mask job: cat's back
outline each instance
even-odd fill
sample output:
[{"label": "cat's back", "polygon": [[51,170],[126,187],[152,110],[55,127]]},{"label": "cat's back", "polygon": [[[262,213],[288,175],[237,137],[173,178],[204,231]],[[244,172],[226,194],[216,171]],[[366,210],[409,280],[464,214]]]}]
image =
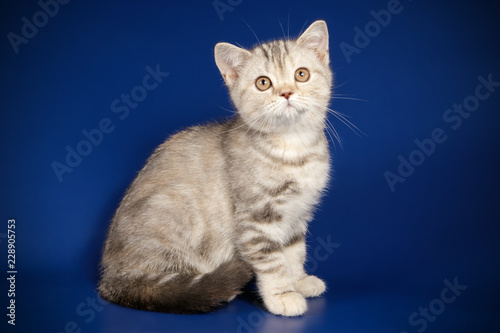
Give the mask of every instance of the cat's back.
[{"label": "cat's back", "polygon": [[202,177],[211,175],[222,167],[224,163],[224,157],[221,145],[221,134],[227,126],[226,123],[212,123],[205,125],[194,126],[181,131],[173,135],[157,148],[148,160],[146,164],[137,177],[137,182],[153,183],[157,185],[162,184],[168,185],[185,184],[198,180]]},{"label": "cat's back", "polygon": [[[225,168],[226,162],[221,140],[228,126],[228,122],[215,122],[209,124],[190,127],[173,135],[156,149],[127,191],[117,212],[114,220],[122,220],[132,216],[140,215],[148,211],[166,210],[175,207],[202,207],[207,198],[211,197],[217,201],[227,199]],[[219,214],[227,212],[225,207],[219,207]],[[211,216],[210,211],[205,212]]]}]

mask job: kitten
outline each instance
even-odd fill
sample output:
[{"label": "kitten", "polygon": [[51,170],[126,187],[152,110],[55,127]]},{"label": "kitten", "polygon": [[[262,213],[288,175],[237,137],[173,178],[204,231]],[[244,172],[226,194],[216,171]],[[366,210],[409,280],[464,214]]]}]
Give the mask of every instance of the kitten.
[{"label": "kitten", "polygon": [[127,191],[114,217],[108,233],[101,264],[102,276],[98,289],[103,298],[122,305],[140,309],[178,313],[195,313],[213,310],[225,302],[231,301],[254,276],[264,304],[271,313],[286,316],[300,316],[307,311],[306,297],[315,297],[325,292],[325,283],[317,277],[307,274],[303,268],[306,256],[305,235],[309,221],[329,178],[330,162],[328,144],[325,134],[325,124],[333,77],[329,66],[328,33],[325,21],[315,21],[297,40],[280,40],[261,44],[248,51],[227,43],[218,43],[215,47],[215,59],[238,113],[227,121],[189,128],[174,135],[156,149]]}]

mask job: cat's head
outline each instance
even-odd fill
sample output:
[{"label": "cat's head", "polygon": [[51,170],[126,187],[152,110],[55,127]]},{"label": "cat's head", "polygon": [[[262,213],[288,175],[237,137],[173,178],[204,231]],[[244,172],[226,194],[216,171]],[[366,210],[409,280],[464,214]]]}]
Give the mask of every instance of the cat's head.
[{"label": "cat's head", "polygon": [[229,89],[231,98],[243,121],[256,130],[267,132],[283,131],[314,127],[323,127],[327,108],[330,100],[332,83],[332,73],[329,65],[328,32],[326,23],[320,20],[315,22],[298,38],[294,40],[279,40],[261,44],[250,50],[245,49],[226,43],[218,43],[215,47],[215,61]]}]

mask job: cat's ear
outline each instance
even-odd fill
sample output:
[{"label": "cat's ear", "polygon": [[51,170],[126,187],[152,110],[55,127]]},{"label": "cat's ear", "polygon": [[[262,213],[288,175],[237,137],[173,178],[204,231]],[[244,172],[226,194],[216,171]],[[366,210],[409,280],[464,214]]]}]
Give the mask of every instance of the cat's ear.
[{"label": "cat's ear", "polygon": [[298,44],[302,46],[312,50],[316,52],[318,56],[325,64],[329,64],[329,52],[328,31],[326,22],[322,20],[318,20],[311,24],[303,34],[297,40]]},{"label": "cat's ear", "polygon": [[214,52],[215,56],[215,61],[227,85],[232,85],[239,76],[239,72],[242,67],[250,55],[250,52],[242,48],[240,48],[231,44],[224,42],[216,44]]}]

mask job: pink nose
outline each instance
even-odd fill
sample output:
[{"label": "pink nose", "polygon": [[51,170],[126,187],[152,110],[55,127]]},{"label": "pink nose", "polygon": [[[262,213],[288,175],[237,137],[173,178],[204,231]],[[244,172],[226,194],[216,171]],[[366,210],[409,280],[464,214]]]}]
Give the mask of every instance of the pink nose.
[{"label": "pink nose", "polygon": [[281,97],[282,96],[286,99],[288,100],[293,93],[294,92],[289,91],[281,93]]}]

